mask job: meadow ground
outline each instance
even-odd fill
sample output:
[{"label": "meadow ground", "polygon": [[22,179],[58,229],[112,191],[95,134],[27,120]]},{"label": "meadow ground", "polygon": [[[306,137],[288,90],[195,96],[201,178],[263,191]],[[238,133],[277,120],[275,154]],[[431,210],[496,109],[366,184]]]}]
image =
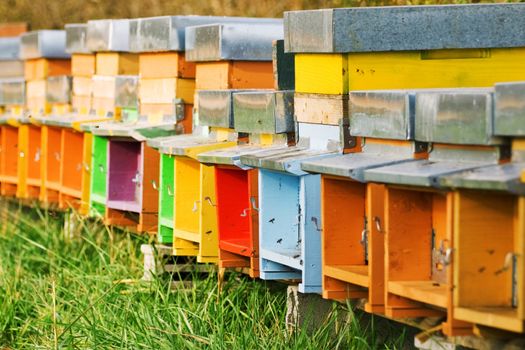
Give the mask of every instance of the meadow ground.
[{"label": "meadow ground", "polygon": [[0,349],[38,348],[47,349],[96,349],[195,349],[370,349],[399,348],[407,339],[402,331],[391,331],[386,340],[379,341],[373,323],[365,329],[349,317],[342,320],[340,308],[334,308],[333,316],[314,335],[301,331],[287,334],[285,323],[286,301],[285,286],[254,280],[235,273],[227,274],[223,291],[218,293],[215,273],[203,279],[195,279],[191,288],[174,290],[167,275],[150,283],[139,282],[143,273],[140,246],[147,238],[124,232],[118,232],[90,220],[81,220],[73,238],[64,236],[63,214],[0,201]]}]

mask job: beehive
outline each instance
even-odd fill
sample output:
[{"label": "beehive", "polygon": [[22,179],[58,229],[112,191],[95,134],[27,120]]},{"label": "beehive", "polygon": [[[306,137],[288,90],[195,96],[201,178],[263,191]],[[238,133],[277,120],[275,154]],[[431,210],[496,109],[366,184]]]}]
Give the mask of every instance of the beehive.
[{"label": "beehive", "polygon": [[399,163],[426,156],[426,146],[414,141],[413,129],[414,115],[414,93],[402,90],[381,91],[351,92],[349,100],[350,118],[350,134],[361,137],[362,152],[303,162],[302,169],[311,173],[322,174],[321,185],[321,202],[322,232],[321,236],[322,258],[323,297],[338,300],[365,298],[367,302],[364,308],[370,312],[383,312],[384,308],[384,207],[384,186],[380,184],[367,184],[364,180],[364,170],[380,166]]},{"label": "beehive", "polygon": [[453,89],[449,91],[416,92],[415,140],[430,143],[429,160],[418,160],[366,170],[365,180],[387,184],[385,195],[385,313],[392,317],[417,317],[444,314],[447,318],[442,331],[449,335],[470,333],[469,325],[456,320],[452,306],[452,289],[453,273],[450,260],[450,252],[454,249],[455,233],[453,225],[455,207],[452,193],[441,187],[440,176],[492,164],[496,164],[506,156],[501,140],[493,136],[493,97],[491,89]]},{"label": "beehive", "polygon": [[294,129],[293,120],[293,91],[263,91],[235,92],[233,96],[233,110],[235,130],[240,133],[248,133],[249,142],[233,147],[199,154],[198,159],[203,163],[215,165],[215,179],[216,203],[219,243],[219,268],[243,268],[251,277],[259,277],[259,253],[258,170],[240,164],[240,157],[270,150],[279,150],[287,147],[289,137],[288,133],[293,133]]}]

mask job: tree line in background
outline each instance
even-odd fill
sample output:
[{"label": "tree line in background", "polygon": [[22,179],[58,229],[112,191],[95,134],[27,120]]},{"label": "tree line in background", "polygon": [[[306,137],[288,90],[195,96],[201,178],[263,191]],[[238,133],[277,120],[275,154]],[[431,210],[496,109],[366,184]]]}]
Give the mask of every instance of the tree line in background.
[{"label": "tree line in background", "polygon": [[463,0],[0,0],[0,22],[16,22],[20,21],[30,23],[32,29],[55,28],[61,28],[67,23],[82,23],[90,19],[109,18],[129,18],[181,14],[265,17],[281,17],[284,11],[292,10],[360,6],[414,5],[431,4],[499,2],[505,1]]}]

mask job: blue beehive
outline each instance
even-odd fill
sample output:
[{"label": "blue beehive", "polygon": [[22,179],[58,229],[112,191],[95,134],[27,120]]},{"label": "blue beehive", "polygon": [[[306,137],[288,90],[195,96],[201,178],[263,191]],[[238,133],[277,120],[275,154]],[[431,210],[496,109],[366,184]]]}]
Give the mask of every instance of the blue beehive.
[{"label": "blue beehive", "polygon": [[[299,290],[304,293],[321,293],[321,241],[320,232],[321,226],[320,203],[320,176],[306,173],[300,167],[301,161],[338,155],[349,142],[347,131],[347,108],[340,108],[340,125],[325,125],[299,122],[297,128],[299,139],[297,146],[283,150],[263,152],[253,155],[241,156],[242,163],[259,169],[259,233],[260,255],[260,277],[267,280],[286,279],[300,280]],[[342,105],[347,104],[347,99],[342,99],[338,102]],[[296,105],[296,118],[298,112]]]}]

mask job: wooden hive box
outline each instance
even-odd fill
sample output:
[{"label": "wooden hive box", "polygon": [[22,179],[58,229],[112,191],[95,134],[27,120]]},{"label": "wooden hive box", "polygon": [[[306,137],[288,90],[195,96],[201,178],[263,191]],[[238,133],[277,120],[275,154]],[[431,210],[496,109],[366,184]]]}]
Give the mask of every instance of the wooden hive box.
[{"label": "wooden hive box", "polygon": [[304,293],[321,293],[321,245],[320,234],[321,226],[320,199],[320,175],[306,173],[300,169],[300,162],[304,160],[320,158],[340,153],[347,142],[340,132],[345,129],[335,125],[317,125],[300,123],[298,127],[300,137],[297,146],[282,150],[263,152],[253,155],[241,156],[241,163],[258,168],[259,172],[259,230],[260,278],[265,279],[291,279],[299,281],[299,290]]},{"label": "wooden hive box", "polygon": [[[362,152],[354,153],[324,159],[302,162],[302,169],[311,173],[321,174],[322,262],[323,297],[336,300],[355,299],[366,299],[365,310],[376,313],[384,313],[384,222],[384,197],[385,187],[381,184],[367,184],[364,180],[364,171],[371,168],[408,161],[412,159],[425,157],[425,147],[415,142],[412,128],[414,111],[413,106],[414,94],[409,91],[395,90],[378,92],[370,91],[350,93],[349,103],[350,117],[350,133],[361,138]],[[318,110],[316,106],[305,109],[304,114],[311,109]]]},{"label": "wooden hive box", "polygon": [[0,191],[3,196],[16,196],[16,189],[18,181],[18,156],[19,152],[18,145],[18,129],[19,128],[7,125],[2,125],[0,128],[0,140],[1,144],[0,159]]},{"label": "wooden hive box", "polygon": [[108,139],[105,137],[97,136],[93,136],[92,145],[92,149],[91,172],[89,205],[91,214],[95,216],[104,216],[106,211],[107,193],[108,156]]},{"label": "wooden hive box", "polygon": [[456,233],[453,228],[454,212],[453,193],[441,187],[439,181],[440,176],[497,163],[505,157],[500,140],[492,136],[492,91],[487,90],[452,89],[448,91],[416,92],[415,140],[432,143],[428,160],[417,160],[366,170],[364,178],[368,181],[387,184],[385,194],[385,315],[396,318],[446,315],[446,321],[442,325],[442,331],[449,336],[471,333],[471,325],[455,319],[452,298],[453,272],[449,255],[453,249]]},{"label": "wooden hive box", "polygon": [[442,179],[443,184],[455,189],[452,198],[454,210],[452,214],[452,228],[454,232],[454,249],[452,260],[454,274],[453,309],[456,318],[483,327],[489,327],[523,334],[525,315],[523,301],[525,296],[523,263],[525,228],[524,203],[525,185],[520,180],[525,165],[523,136],[525,136],[522,119],[524,108],[520,102],[525,94],[525,85],[521,83],[502,83],[495,86],[495,112],[494,131],[497,135],[512,138],[512,160],[505,164],[489,166],[447,176]]},{"label": "wooden hive box", "polygon": [[159,174],[159,154],[143,142],[139,142],[129,139],[111,138],[108,143],[108,170],[106,212],[105,219],[107,224],[112,225],[133,227],[139,232],[156,233],[157,226],[158,198],[158,193],[151,185],[151,181],[157,181]]},{"label": "wooden hive box", "polygon": [[23,199],[32,198],[39,198],[41,183],[41,169],[40,169],[42,150],[41,149],[41,129],[40,127],[27,124],[19,125],[17,144],[18,142],[18,162],[17,166],[18,178],[17,191],[16,196]]},{"label": "wooden hive box", "polygon": [[[159,215],[163,242],[171,242],[173,246],[173,254],[179,256],[196,256],[198,262],[209,263],[218,261],[218,234],[216,209],[217,201],[215,190],[215,170],[213,166],[202,164],[198,161],[198,155],[207,151],[235,146],[236,135],[230,129],[218,127],[218,119],[230,119],[231,109],[231,91],[217,91],[212,97],[217,103],[212,106],[218,109],[213,115],[216,120],[211,119],[207,120],[205,109],[201,122],[213,128],[210,136],[204,136],[197,131],[191,135],[182,135],[166,138],[162,143],[155,145],[163,155],[163,159],[170,167],[162,174],[160,211]],[[207,102],[207,97],[199,98],[200,103]],[[165,222],[171,218],[172,226]],[[172,238],[168,239],[169,232],[172,232]],[[169,209],[173,209],[170,216]]]},{"label": "wooden hive box", "polygon": [[237,132],[248,134],[249,142],[230,148],[201,153],[198,158],[203,163],[215,166],[215,190],[217,198],[216,206],[218,226],[219,244],[219,267],[240,269],[253,277],[259,277],[259,249],[258,170],[238,164],[240,157],[244,155],[286,148],[288,144],[288,134],[294,130],[293,119],[293,91],[277,91],[253,90],[244,92],[240,91],[233,94],[233,123]]}]

